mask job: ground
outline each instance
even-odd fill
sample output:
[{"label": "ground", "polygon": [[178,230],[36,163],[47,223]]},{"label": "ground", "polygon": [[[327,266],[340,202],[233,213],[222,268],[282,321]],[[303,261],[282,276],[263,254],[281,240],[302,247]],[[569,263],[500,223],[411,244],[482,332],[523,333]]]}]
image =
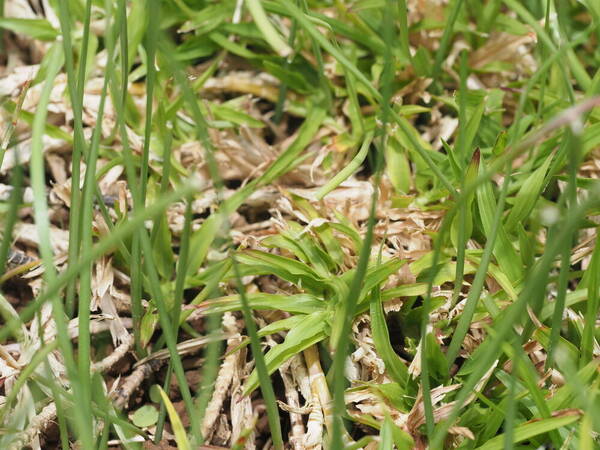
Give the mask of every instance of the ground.
[{"label": "ground", "polygon": [[600,52],[600,9],[594,1],[437,0],[273,1],[52,1],[4,0],[0,28],[0,220],[3,228],[0,249],[0,421],[0,448],[176,448],[407,449],[594,448],[600,445],[600,403],[598,399],[600,249],[596,245],[600,200]]}]

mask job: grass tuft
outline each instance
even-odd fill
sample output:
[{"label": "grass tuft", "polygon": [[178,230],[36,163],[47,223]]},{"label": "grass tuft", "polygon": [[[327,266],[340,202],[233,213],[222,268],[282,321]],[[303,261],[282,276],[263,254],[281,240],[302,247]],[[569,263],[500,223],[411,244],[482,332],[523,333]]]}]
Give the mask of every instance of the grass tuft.
[{"label": "grass tuft", "polygon": [[600,58],[596,48],[600,32],[600,10],[596,2],[490,0],[437,2],[377,0],[276,2],[268,0],[49,2],[40,5],[3,0],[0,22],[0,315],[1,409],[0,448],[180,448],[405,449],[596,448],[600,443],[598,360],[600,353],[598,326],[600,252],[596,244],[600,206]]}]

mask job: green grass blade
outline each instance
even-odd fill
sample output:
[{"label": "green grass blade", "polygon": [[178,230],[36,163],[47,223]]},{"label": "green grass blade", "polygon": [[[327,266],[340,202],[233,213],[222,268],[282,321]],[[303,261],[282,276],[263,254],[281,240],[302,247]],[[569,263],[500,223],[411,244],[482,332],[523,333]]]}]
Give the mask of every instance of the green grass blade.
[{"label": "green grass blade", "polygon": [[[248,378],[244,388],[244,394],[248,395],[259,386],[263,389],[263,384],[268,380],[269,384],[271,383],[268,375],[273,373],[285,362],[295,355],[323,340],[326,335],[325,331],[326,323],[326,313],[322,311],[316,311],[307,315],[293,328],[288,332],[284,341],[270,349],[264,357],[265,367],[267,378],[261,378],[258,365]],[[244,307],[242,299],[242,312]]]},{"label": "green grass blade", "polygon": [[185,450],[191,450],[192,448],[186,434],[185,429],[182,423],[180,418],[175,409],[168,396],[160,386],[158,386],[159,392],[168,412],[178,449]]},{"label": "green grass blade", "polygon": [[600,306],[599,286],[600,282],[596,274],[600,273],[600,246],[596,243],[588,270],[585,274],[590,276],[585,280],[587,285],[587,299],[584,320],[584,328],[581,343],[581,364],[584,365],[592,361],[595,338],[596,322],[597,312]]},{"label": "green grass blade", "polygon": [[453,36],[455,25],[462,6],[463,0],[456,0],[452,4],[447,21],[445,24],[441,40],[435,58],[431,73],[431,74],[435,81],[439,76],[441,72],[442,64],[446,56],[451,39]]},{"label": "green grass blade", "polygon": [[346,166],[317,191],[315,195],[316,200],[320,200],[337,187],[358,169],[365,159],[370,148],[373,137],[373,133],[369,132],[365,137],[362,145],[359,151],[347,166]]},{"label": "green grass blade", "polygon": [[547,182],[546,176],[553,158],[548,157],[541,166],[532,173],[523,183],[515,199],[515,201],[505,221],[505,228],[507,232],[511,232],[516,226],[527,218],[535,206],[538,200],[544,186]]},{"label": "green grass blade", "polygon": [[494,215],[491,224],[491,228],[486,236],[487,237],[485,249],[483,254],[465,304],[464,308],[454,331],[446,356],[450,368],[458,355],[464,339],[468,331],[476,308],[484,286],[496,241],[501,224],[505,201],[511,176],[505,175],[501,193],[495,208]]},{"label": "green grass blade", "polygon": [[[63,63],[59,46],[54,44],[46,56],[50,62],[34,119],[32,130],[31,156],[30,167],[31,183],[34,193],[34,216],[40,243],[40,251],[45,269],[44,276],[47,282],[52,284],[56,279],[56,270],[50,242],[50,223],[48,217],[48,206],[46,201],[44,163],[42,152],[42,139],[47,113],[47,106],[54,81]],[[75,366],[70,338],[68,334],[63,305],[56,292],[51,296],[53,311],[53,317],[56,324],[57,334],[60,349],[63,356],[72,388],[76,395],[81,395],[82,387],[79,380],[79,374]],[[91,447],[93,439],[91,409],[89,404],[76,404],[75,421],[80,439]]]},{"label": "green grass blade", "polygon": [[[563,242],[562,254],[557,291],[556,304],[552,321],[550,344],[548,350],[547,366],[553,365],[554,353],[559,340],[566,299],[568,284],[569,271],[571,267],[571,253],[573,237],[576,230],[574,228],[571,233]],[[561,199],[563,206],[563,214],[568,214],[568,211],[577,206],[576,178],[580,159],[581,149],[581,141],[578,135],[572,132],[567,132],[566,142],[567,148],[570,150],[568,168],[568,172],[569,180],[565,191]]]},{"label": "green grass blade", "polygon": [[[93,270],[93,261],[90,261],[86,266],[82,267],[79,286],[78,319],[79,332],[78,343],[78,373],[82,388],[75,404],[83,404],[87,409],[92,402],[91,355],[90,314],[92,290],[91,278]],[[97,187],[95,175],[100,141],[101,127],[104,111],[104,106],[107,92],[108,78],[105,78],[98,111],[98,121],[93,133],[89,156],[87,161],[82,201],[81,224],[82,228],[81,239],[81,255],[90,254],[93,243],[92,237],[93,225],[93,196]],[[107,68],[111,70],[111,63]],[[90,428],[94,425],[90,423]]]},{"label": "green grass blade", "polygon": [[[278,409],[275,394],[271,382],[265,358],[262,352],[256,326],[246,296],[245,288],[242,283],[236,256],[232,255],[233,266],[236,276],[237,286],[241,301],[242,310],[247,331],[250,338],[250,343],[256,366],[256,374],[266,406],[269,425],[274,448],[280,450],[284,448]],[[249,378],[244,391],[249,392],[252,385]]]},{"label": "green grass blade", "polygon": [[[4,227],[2,235],[2,240],[0,244],[0,280],[6,269],[7,261],[13,237],[14,226],[17,222],[19,209],[22,201],[23,191],[24,172],[21,164],[17,162],[11,174],[11,181],[12,189],[9,200],[9,207],[3,225]],[[18,159],[18,152],[15,152],[15,158]]]},{"label": "green grass blade", "polygon": [[[526,440],[571,424],[575,422],[579,419],[579,415],[567,415],[559,417],[554,417],[546,419],[542,419],[538,421],[521,425],[515,428],[514,436],[510,445],[513,449],[513,445]],[[504,435],[500,435],[492,439],[482,446],[478,447],[477,450],[500,450],[504,448],[503,444],[505,437]]]},{"label": "green grass blade", "polygon": [[[182,362],[177,350],[177,336],[170,316],[170,312],[166,305],[155,266],[151,262],[149,257],[152,253],[149,238],[144,232],[141,237],[142,250],[146,256],[144,260],[145,267],[148,275],[152,297],[159,314],[159,319],[175,374],[177,379],[180,391],[189,417],[194,417],[194,407],[191,394],[184,370]],[[191,420],[191,431],[195,441],[201,441],[199,426],[197,421]]]},{"label": "green grass blade", "polygon": [[260,0],[246,0],[245,4],[253,17],[254,21],[268,43],[280,56],[285,58],[291,54],[292,50],[273,26],[269,20],[262,5]]},{"label": "green grass blade", "polygon": [[391,345],[389,333],[384,314],[383,307],[381,300],[381,290],[376,286],[371,295],[370,307],[371,325],[375,346],[379,355],[384,362],[387,370],[393,380],[403,387],[407,384],[408,378],[408,368],[395,352]]},{"label": "green grass blade", "polygon": [[[387,127],[391,112],[389,101],[392,95],[391,86],[394,61],[391,51],[391,42],[394,38],[393,24],[390,16],[383,16],[386,18],[383,29],[384,39],[388,45],[385,55],[385,64],[382,76],[382,94],[377,96],[382,99],[381,130],[379,134],[380,141],[377,146],[377,151],[374,157],[375,161],[375,170],[374,185],[366,231],[360,251],[355,273],[346,295],[341,306],[342,316],[335,319],[341,322],[339,337],[330,344],[336,349],[332,367],[334,378],[333,397],[333,410],[334,414],[331,441],[331,448],[340,448],[344,445],[343,440],[343,426],[342,419],[345,409],[344,393],[346,381],[344,373],[344,366],[350,342],[348,337],[350,333],[352,322],[365,278],[369,261],[376,219],[376,211],[383,166],[383,153],[386,143]],[[361,78],[353,70],[354,66],[346,66],[360,82]],[[342,65],[347,65],[338,55],[334,55]],[[388,1],[386,5],[388,9],[392,7],[392,3]],[[332,54],[331,49],[326,49]],[[312,36],[317,40],[317,36]]]}]

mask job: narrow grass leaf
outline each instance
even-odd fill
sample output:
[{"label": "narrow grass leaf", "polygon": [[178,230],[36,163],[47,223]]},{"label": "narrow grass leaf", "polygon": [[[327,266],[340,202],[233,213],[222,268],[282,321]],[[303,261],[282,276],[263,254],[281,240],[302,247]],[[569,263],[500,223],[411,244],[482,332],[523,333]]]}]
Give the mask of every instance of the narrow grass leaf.
[{"label": "narrow grass leaf", "polygon": [[10,30],[16,33],[24,34],[34,39],[45,41],[53,41],[58,37],[59,33],[46,19],[32,19],[8,17],[0,17],[0,28]]},{"label": "narrow grass leaf", "polygon": [[[269,375],[274,372],[287,360],[311,346],[319,342],[325,338],[326,318],[325,312],[316,312],[309,314],[292,329],[288,333],[282,343],[275,346],[269,350],[265,356],[265,362]],[[244,389],[244,395],[248,395],[259,386],[259,375],[255,369],[247,379]]]},{"label": "narrow grass leaf", "polygon": [[262,5],[260,0],[246,0],[245,4],[252,16],[256,25],[263,35],[265,39],[269,44],[280,56],[285,58],[291,54],[292,50],[283,39],[277,30],[273,26],[269,20]]},{"label": "narrow grass leaf", "polygon": [[[548,418],[525,424],[515,427],[512,445],[526,440],[572,424],[580,419],[578,415],[564,415],[566,416]],[[477,450],[502,450],[504,447],[504,435],[502,434],[493,438],[483,445],[477,448]]]},{"label": "narrow grass leaf", "polygon": [[[34,197],[34,216],[39,242],[39,251],[43,260],[45,281],[49,284],[55,282],[57,278],[50,238],[50,230],[49,211],[46,199],[44,162],[43,155],[43,143],[42,139],[48,110],[48,104],[55,79],[64,61],[59,45],[53,45],[45,56],[50,62],[42,90],[32,126],[30,173]],[[55,292],[47,298],[52,299],[52,312],[56,327],[59,346],[64,359],[71,387],[77,396],[81,395],[83,390],[80,380],[80,375],[87,379],[90,374],[80,374],[76,367],[71,342],[66,325],[63,303]],[[78,435],[84,444],[91,445],[93,438],[91,405],[84,403],[75,403],[76,412],[74,420],[78,430]],[[0,333],[10,327],[11,322],[15,325],[26,320],[22,311],[20,320],[15,319],[7,323]],[[37,300],[41,307],[42,302],[39,295]]]},{"label": "narrow grass leaf", "polygon": [[439,78],[440,73],[442,73],[442,65],[452,38],[454,33],[454,28],[458,17],[462,7],[463,0],[457,0],[452,4],[447,21],[443,28],[443,32],[438,49],[435,56],[435,60],[431,71],[431,75],[435,80]]},{"label": "narrow grass leaf", "polygon": [[380,432],[378,450],[393,450],[394,446],[393,433],[393,429],[395,426],[388,414],[387,414],[382,425]]},{"label": "narrow grass leaf", "polygon": [[365,159],[370,148],[373,137],[373,132],[368,132],[365,137],[362,145],[359,151],[351,161],[340,171],[336,174],[324,185],[315,193],[316,200],[320,200],[337,187],[357,170]]},{"label": "narrow grass leaf", "polygon": [[178,449],[183,450],[191,450],[191,446],[189,441],[184,427],[178,414],[169,398],[162,388],[158,384],[157,386],[158,390],[164,403],[166,407],[173,430]]},{"label": "narrow grass leaf", "polygon": [[546,176],[549,168],[552,161],[552,157],[547,157],[542,165],[531,174],[527,178],[523,183],[515,199],[514,203],[505,221],[505,230],[509,233],[520,223],[528,217],[538,201],[543,188],[546,183]]},{"label": "narrow grass leaf", "polygon": [[[597,313],[599,309],[600,302],[599,287],[600,283],[596,274],[600,273],[600,245],[596,243],[591,260],[590,265],[581,284],[587,284],[587,293],[588,295],[584,319],[584,328],[581,341],[581,363],[585,364],[593,359],[594,348],[597,343],[595,332],[597,330],[596,323]],[[569,294],[567,294],[566,304],[569,305]],[[596,228],[596,233],[599,231]]]},{"label": "narrow grass leaf", "polygon": [[391,345],[389,333],[384,313],[381,297],[381,292],[376,286],[371,295],[370,307],[371,327],[373,338],[379,357],[384,361],[386,369],[390,375],[390,377],[402,387],[406,386],[408,378],[408,368],[395,352]]},{"label": "narrow grass leaf", "polygon": [[408,158],[406,149],[401,146],[397,140],[392,138],[388,142],[388,146],[386,149],[386,172],[397,193],[401,193],[404,194],[410,192],[411,182],[411,177],[410,162]]},{"label": "narrow grass leaf", "polygon": [[[256,326],[247,300],[246,293],[238,267],[238,263],[234,258],[232,262],[239,294],[242,301],[242,310],[246,327],[250,338],[251,347],[255,362],[255,369],[246,382],[244,391],[244,395],[249,393],[260,384],[262,394],[265,401],[269,426],[274,448],[277,450],[283,450],[284,446],[281,431],[281,425],[279,419],[279,411],[277,405],[273,387],[269,376],[272,372],[269,368],[269,362],[262,352]],[[249,389],[249,385],[253,376],[253,389]]]},{"label": "narrow grass leaf", "polygon": [[[297,294],[287,295],[263,293],[248,293],[246,295],[249,307],[254,310],[279,310],[288,312],[294,314],[308,314],[325,307],[326,303],[317,297],[309,294]],[[229,296],[216,298],[199,305],[202,310],[206,310],[209,313],[222,313],[230,311],[240,311],[242,308],[242,302],[239,295],[233,295]]]},{"label": "narrow grass leaf", "polygon": [[[493,251],[493,253],[500,267],[510,279],[516,281],[521,279],[523,274],[521,266],[518,264],[519,258],[506,231],[503,226],[499,224],[497,239]],[[493,227],[495,212],[495,197],[492,188],[491,182],[487,182],[478,187],[476,191],[477,204],[479,211],[484,233],[490,235]],[[483,162],[480,166],[480,175],[484,167]]]}]

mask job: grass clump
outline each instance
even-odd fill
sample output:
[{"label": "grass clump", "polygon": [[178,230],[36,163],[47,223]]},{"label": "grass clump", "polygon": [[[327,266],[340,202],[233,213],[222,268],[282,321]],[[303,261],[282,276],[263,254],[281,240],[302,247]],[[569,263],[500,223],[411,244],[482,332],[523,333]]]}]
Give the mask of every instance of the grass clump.
[{"label": "grass clump", "polygon": [[3,326],[0,330],[2,448],[167,448],[376,448],[595,448],[598,444],[598,329],[600,253],[596,244],[599,206],[598,42],[600,11],[594,2],[423,1],[159,1],[52,2],[39,6],[4,0],[2,15],[0,185],[0,298]]}]

